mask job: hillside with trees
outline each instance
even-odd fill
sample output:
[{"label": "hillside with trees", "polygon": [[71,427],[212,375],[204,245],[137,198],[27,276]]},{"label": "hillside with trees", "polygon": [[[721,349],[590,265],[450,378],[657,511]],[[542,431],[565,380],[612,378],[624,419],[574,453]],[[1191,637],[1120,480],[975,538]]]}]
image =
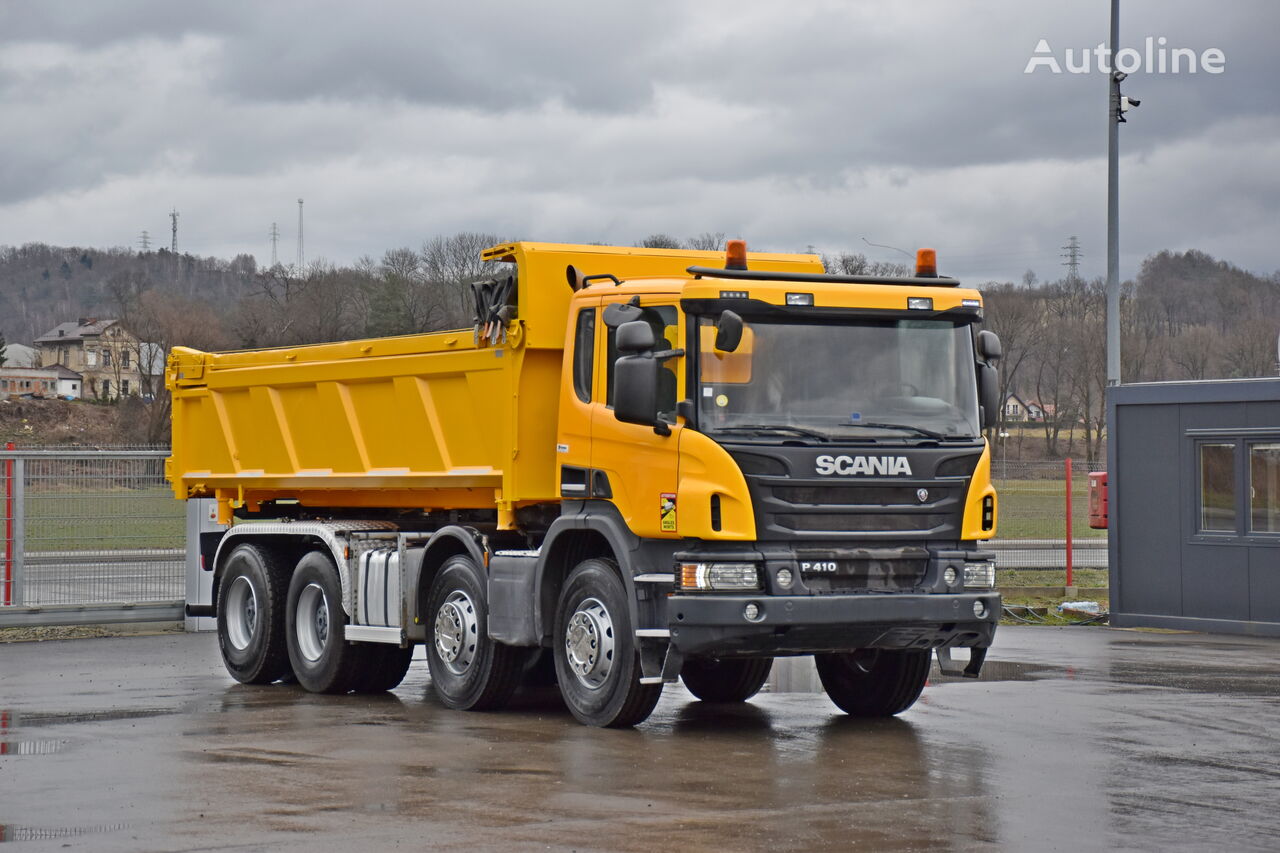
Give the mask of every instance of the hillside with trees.
[{"label": "hillside with trees", "polygon": [[[468,327],[471,323],[470,282],[506,272],[478,262],[481,249],[503,241],[492,234],[461,233],[430,238],[418,247],[399,247],[345,266],[315,260],[304,271],[279,265],[263,270],[249,254],[228,260],[184,254],[30,244],[0,248],[0,339],[25,344],[62,322],[82,317],[116,318],[140,340],[168,348],[178,345],[212,349],[290,345]],[[1123,375],[1126,382],[1276,375],[1276,341],[1280,328],[1280,273],[1262,277],[1195,250],[1156,253],[1145,260],[1136,279],[1124,284],[1122,297]],[[1046,417],[1026,427],[1035,431],[1041,459],[1071,455],[1100,459],[1105,431],[1105,295],[1102,281],[1068,278],[1041,284],[1030,270],[1020,283],[994,282],[979,285],[986,295],[987,325],[1002,337],[1005,353],[1001,371],[1003,390],[1043,407]],[[169,413],[167,396],[155,378],[142,394],[152,399],[132,440],[165,440]],[[823,257],[827,270],[846,274],[899,275],[910,272],[905,265],[872,261],[857,252]],[[647,248],[722,249],[724,234],[706,233],[687,238],[655,233],[635,242]]]}]

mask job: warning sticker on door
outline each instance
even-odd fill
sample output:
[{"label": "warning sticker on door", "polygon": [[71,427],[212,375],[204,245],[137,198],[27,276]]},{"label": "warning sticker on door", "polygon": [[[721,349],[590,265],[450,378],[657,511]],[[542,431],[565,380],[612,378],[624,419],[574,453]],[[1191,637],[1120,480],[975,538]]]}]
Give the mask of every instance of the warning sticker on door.
[{"label": "warning sticker on door", "polygon": [[662,493],[660,496],[660,529],[665,532],[675,532],[677,529],[676,518],[676,494],[672,493]]}]

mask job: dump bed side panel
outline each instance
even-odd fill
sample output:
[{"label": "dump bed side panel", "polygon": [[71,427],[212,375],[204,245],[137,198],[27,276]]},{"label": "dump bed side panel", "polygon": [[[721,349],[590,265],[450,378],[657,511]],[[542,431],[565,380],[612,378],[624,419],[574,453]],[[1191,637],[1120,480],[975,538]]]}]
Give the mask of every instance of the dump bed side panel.
[{"label": "dump bed side panel", "polygon": [[178,497],[209,496],[221,491],[248,502],[291,497],[309,505],[444,508],[478,508],[554,499],[554,410],[522,420],[517,409],[521,401],[556,400],[560,356],[558,351],[527,352],[517,347],[476,348],[466,333],[439,334],[241,353],[210,354],[178,349],[170,361],[170,383],[174,393],[172,480]]}]

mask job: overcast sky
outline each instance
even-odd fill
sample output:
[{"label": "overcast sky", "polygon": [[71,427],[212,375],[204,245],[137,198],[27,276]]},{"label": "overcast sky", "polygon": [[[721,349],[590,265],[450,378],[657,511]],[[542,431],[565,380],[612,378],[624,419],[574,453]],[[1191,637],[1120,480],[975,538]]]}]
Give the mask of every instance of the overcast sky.
[{"label": "overcast sky", "polygon": [[[641,2],[176,2],[43,0],[0,6],[0,244],[134,245],[145,228],[156,246],[169,244],[169,209],[179,209],[179,250],[230,257],[245,251],[269,262],[271,223],[279,222],[281,261],[295,258],[298,197],[306,199],[306,255],[342,262],[470,229],[530,240],[632,242],[652,232],[723,231],[763,250],[862,250],[876,260],[903,257],[863,242],[938,249],[941,270],[974,281],[1017,279],[1030,267],[1044,279],[1061,275],[1061,245],[1079,235],[1085,276],[1105,270],[1106,79],[1104,74],[1023,73],[1041,38],[1059,60],[1106,40],[1109,0],[943,0],[905,3],[648,0]],[[1133,276],[1144,256],[1160,249],[1198,248],[1264,274],[1280,269],[1280,65],[1275,46],[1280,6],[1275,0],[1123,0],[1122,46],[1164,36],[1167,48],[1220,49],[1227,57],[1223,74],[1135,72],[1123,88],[1143,104],[1121,128],[1122,275]]]}]

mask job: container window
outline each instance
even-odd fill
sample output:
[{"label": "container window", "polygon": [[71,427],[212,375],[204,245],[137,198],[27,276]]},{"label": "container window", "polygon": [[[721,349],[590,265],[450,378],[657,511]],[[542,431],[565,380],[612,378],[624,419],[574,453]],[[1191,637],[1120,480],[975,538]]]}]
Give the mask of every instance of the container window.
[{"label": "container window", "polygon": [[1199,445],[1200,496],[1200,531],[1205,532],[1222,532],[1235,533],[1237,529],[1236,500],[1235,443],[1204,443]]},{"label": "container window", "polygon": [[579,312],[576,326],[573,361],[573,378],[575,391],[579,399],[584,402],[589,402],[591,398],[593,375],[595,323],[595,308],[587,308]]},{"label": "container window", "polygon": [[1262,533],[1280,533],[1280,443],[1255,443],[1249,447],[1249,464],[1251,507],[1251,532]]}]

